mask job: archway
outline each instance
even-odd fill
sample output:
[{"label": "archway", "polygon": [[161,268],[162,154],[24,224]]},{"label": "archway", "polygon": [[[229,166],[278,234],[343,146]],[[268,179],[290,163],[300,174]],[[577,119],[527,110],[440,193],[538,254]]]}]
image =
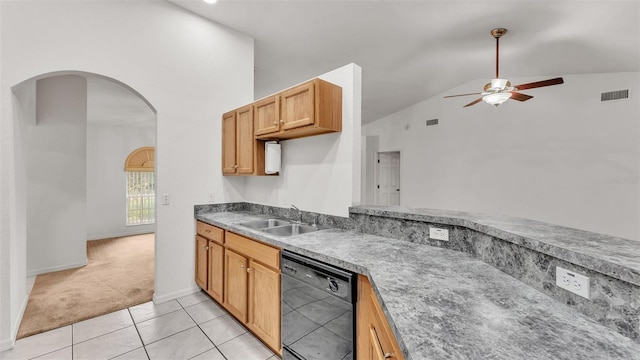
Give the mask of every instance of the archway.
[{"label": "archway", "polygon": [[[74,71],[61,71],[37,76],[12,87],[16,108],[13,121],[16,137],[15,145],[17,179],[24,179],[24,185],[15,184],[18,196],[22,195],[25,204],[22,222],[26,225],[26,275],[30,276],[73,268],[87,264],[87,240],[92,240],[155,231],[155,225],[136,230],[125,225],[124,206],[119,206],[125,199],[125,175],[122,165],[129,152],[140,145],[155,146],[156,112],[154,107],[139,93],[127,85],[115,79],[97,74]],[[115,173],[108,163],[117,163],[119,173]],[[123,226],[112,225],[119,220]],[[109,222],[109,218],[120,218]]]}]

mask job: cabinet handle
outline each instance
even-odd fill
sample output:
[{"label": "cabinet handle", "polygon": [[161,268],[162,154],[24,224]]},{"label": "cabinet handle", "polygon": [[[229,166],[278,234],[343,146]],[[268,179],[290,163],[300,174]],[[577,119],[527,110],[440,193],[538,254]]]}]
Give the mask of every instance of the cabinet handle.
[{"label": "cabinet handle", "polygon": [[278,125],[278,121],[274,121],[273,124],[274,125]]},{"label": "cabinet handle", "polygon": [[286,123],[285,122],[285,121],[281,119],[280,122],[282,124]]},{"label": "cabinet handle", "polygon": [[210,233],[212,231],[210,229],[206,229],[205,231],[206,233]]},{"label": "cabinet handle", "polygon": [[241,268],[245,268],[245,265],[241,264],[240,266]]},{"label": "cabinet handle", "polygon": [[238,168],[238,165],[234,165],[233,168]]},{"label": "cabinet handle", "polygon": [[251,268],[247,268],[247,273],[249,273],[253,270]]},{"label": "cabinet handle", "polygon": [[393,357],[393,354],[391,353],[384,353],[384,350],[379,337],[378,335],[375,327],[371,327],[370,330],[373,335],[374,336],[380,352],[379,354],[384,354],[383,357],[385,359],[389,359]]},{"label": "cabinet handle", "polygon": [[210,248],[207,246],[203,246],[203,249],[207,250]]}]

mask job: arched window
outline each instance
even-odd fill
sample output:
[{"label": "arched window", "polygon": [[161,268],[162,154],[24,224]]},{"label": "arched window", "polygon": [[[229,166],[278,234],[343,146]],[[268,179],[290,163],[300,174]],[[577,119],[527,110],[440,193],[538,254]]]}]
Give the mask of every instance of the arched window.
[{"label": "arched window", "polygon": [[126,189],[126,225],[136,225],[151,224],[155,222],[155,147],[142,147],[135,150],[129,154],[125,162],[125,168],[127,180]]}]

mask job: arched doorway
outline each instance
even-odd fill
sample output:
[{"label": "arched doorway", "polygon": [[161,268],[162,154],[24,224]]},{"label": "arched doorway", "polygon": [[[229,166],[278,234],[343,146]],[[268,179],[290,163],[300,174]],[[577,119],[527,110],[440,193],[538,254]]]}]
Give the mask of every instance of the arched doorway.
[{"label": "arched doorway", "polygon": [[[126,156],[134,149],[143,145],[155,146],[156,110],[138,92],[117,80],[92,73],[66,71],[46,74],[27,80],[12,88],[19,110],[14,113],[14,126],[19,140],[15,142],[16,154],[24,160],[22,167],[15,170],[24,174],[26,192],[26,275],[31,276],[77,268],[87,263],[88,240],[93,240],[154,232],[156,224],[145,224],[145,228],[133,228],[126,225],[125,206],[120,206],[126,202],[126,175],[123,166]],[[79,296],[72,296],[67,299],[60,299],[60,303],[75,307],[76,312],[84,304],[75,302]],[[118,309],[107,307],[105,313]],[[29,304],[24,316],[29,315]],[[125,303],[122,308],[133,305]]]}]

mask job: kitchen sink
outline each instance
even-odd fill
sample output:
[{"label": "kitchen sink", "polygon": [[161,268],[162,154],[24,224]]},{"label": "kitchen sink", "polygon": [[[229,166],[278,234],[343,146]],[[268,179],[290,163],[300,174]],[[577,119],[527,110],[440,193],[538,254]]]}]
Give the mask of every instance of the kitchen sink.
[{"label": "kitchen sink", "polygon": [[238,225],[242,226],[268,234],[280,237],[288,237],[321,230],[319,227],[304,224],[294,223],[290,221],[278,219],[261,219],[240,223]]},{"label": "kitchen sink", "polygon": [[312,232],[319,230],[318,228],[313,226],[301,224],[290,224],[286,225],[279,226],[263,229],[262,231],[269,234],[281,237],[287,237]]},{"label": "kitchen sink", "polygon": [[251,221],[240,223],[238,224],[255,230],[262,230],[279,226],[286,225],[290,225],[289,221],[277,219],[264,219]]}]

